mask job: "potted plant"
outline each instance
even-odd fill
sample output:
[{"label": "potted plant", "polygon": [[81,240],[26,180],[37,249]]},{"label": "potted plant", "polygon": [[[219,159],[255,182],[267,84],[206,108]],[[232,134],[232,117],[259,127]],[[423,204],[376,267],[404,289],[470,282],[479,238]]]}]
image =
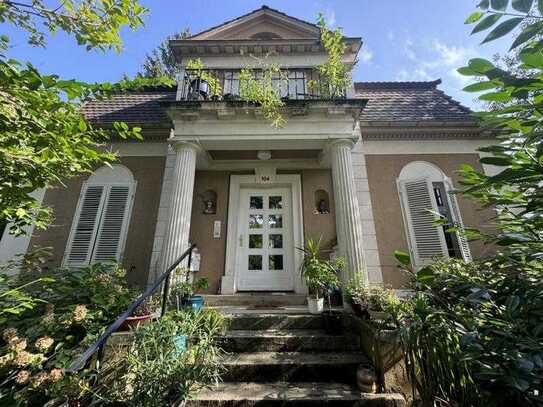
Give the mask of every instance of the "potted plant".
[{"label": "potted plant", "polygon": [[364,281],[359,277],[354,277],[349,283],[346,288],[347,297],[355,314],[367,319],[383,320],[388,318],[389,314],[387,311],[390,305],[398,301],[397,297],[389,290],[379,285],[371,285]]},{"label": "potted plant", "polygon": [[189,269],[183,268],[179,268],[176,272],[176,276],[181,281],[173,285],[170,295],[174,297],[178,311],[183,306],[191,308],[195,310],[202,310],[204,303],[204,299],[202,295],[195,295],[194,293],[199,290],[203,290],[209,288],[209,283],[207,278],[191,278]]},{"label": "potted plant", "polygon": [[155,315],[155,312],[157,308],[157,302],[155,298],[151,297],[140,305],[122,324],[120,330],[126,331],[127,330],[135,329],[142,325],[149,323]]},{"label": "potted plant", "polygon": [[309,296],[307,297],[309,312],[312,314],[319,314],[323,312],[324,304],[323,294],[327,288],[337,288],[340,284],[335,270],[330,261],[327,261],[320,258],[320,250],[321,238],[317,242],[309,238],[304,248],[297,248],[304,253],[304,259],[301,266],[301,274],[305,281],[309,290]]}]

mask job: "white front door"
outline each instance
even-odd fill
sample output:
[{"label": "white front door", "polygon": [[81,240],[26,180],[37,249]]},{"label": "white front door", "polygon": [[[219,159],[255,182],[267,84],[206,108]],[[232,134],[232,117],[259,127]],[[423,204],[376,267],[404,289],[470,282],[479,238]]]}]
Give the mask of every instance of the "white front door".
[{"label": "white front door", "polygon": [[236,264],[238,271],[237,276],[238,290],[247,291],[289,291],[294,290],[294,245],[292,221],[293,220],[291,188],[277,188],[257,189],[241,188],[238,224],[239,237]]}]

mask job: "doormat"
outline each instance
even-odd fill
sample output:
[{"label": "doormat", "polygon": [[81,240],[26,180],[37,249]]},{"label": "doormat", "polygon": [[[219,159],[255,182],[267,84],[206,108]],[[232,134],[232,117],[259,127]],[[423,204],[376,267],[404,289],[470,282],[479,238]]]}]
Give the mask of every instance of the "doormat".
[{"label": "doormat", "polygon": [[284,308],[279,306],[273,305],[255,305],[247,307],[247,310],[283,310]]}]

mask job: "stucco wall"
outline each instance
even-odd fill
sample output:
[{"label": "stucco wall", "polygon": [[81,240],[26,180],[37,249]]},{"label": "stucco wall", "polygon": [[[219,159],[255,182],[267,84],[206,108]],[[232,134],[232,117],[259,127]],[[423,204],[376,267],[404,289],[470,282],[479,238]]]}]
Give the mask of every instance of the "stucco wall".
[{"label": "stucco wall", "polygon": [[[453,180],[454,186],[459,186],[458,182],[460,178],[458,171],[462,164],[466,163],[482,171],[477,154],[427,154],[395,155],[366,155],[366,162],[377,236],[379,253],[385,285],[397,288],[404,284],[407,276],[402,275],[393,256],[394,249],[408,251],[408,245],[405,232],[396,180],[405,165],[413,161],[426,161],[436,165]],[[457,197],[463,220],[466,227],[474,227],[483,229],[491,227],[492,212],[488,210],[480,210],[476,203],[461,196]],[[470,246],[473,257],[482,257],[491,250],[491,246],[485,246],[479,242],[471,242]]]},{"label": "stucco wall", "polygon": [[[316,240],[322,237],[322,249],[331,249],[331,246],[336,244],[335,209],[333,195],[333,188],[331,174],[331,170],[302,170],[302,198],[304,233],[305,240],[310,238]],[[322,189],[328,193],[330,208],[330,213],[326,214],[315,214],[315,192]]]},{"label": "stucco wall", "polygon": [[[118,161],[131,170],[137,183],[135,197],[127,237],[123,261],[123,265],[127,269],[129,282],[133,284],[143,285],[146,283],[153,242],[153,237],[158,209],[165,159],[164,157],[123,157]],[[30,242],[30,247],[53,247],[53,256],[46,266],[53,267],[60,266],[65,250],[74,215],[81,190],[82,183],[88,177],[79,177],[66,182],[66,187],[60,186],[53,187],[47,190],[44,199],[44,205],[53,207],[55,219],[52,225],[46,231],[35,231]]]},{"label": "stucco wall", "polygon": [[[200,270],[196,276],[208,278],[209,283],[209,289],[205,292],[217,294],[220,284],[221,278],[224,273],[226,247],[229,185],[230,172],[210,171],[197,171],[195,181],[193,204],[191,217],[190,240],[197,245],[201,255]],[[201,196],[208,190],[213,190],[217,195],[217,199],[216,214],[203,214],[203,205]],[[213,239],[213,225],[214,221],[221,221],[221,234],[220,239]]]}]

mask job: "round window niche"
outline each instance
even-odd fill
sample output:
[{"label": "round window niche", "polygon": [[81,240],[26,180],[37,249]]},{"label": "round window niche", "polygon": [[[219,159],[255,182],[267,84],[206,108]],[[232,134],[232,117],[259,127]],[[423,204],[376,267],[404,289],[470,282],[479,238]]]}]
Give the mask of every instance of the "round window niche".
[{"label": "round window niche", "polygon": [[199,195],[201,199],[202,205],[202,213],[207,215],[216,214],[217,202],[217,195],[215,191],[212,190],[208,190],[202,194]]},{"label": "round window niche", "polygon": [[329,195],[325,190],[320,189],[315,191],[314,196],[314,214],[322,215],[323,214],[329,214],[330,210]]}]

